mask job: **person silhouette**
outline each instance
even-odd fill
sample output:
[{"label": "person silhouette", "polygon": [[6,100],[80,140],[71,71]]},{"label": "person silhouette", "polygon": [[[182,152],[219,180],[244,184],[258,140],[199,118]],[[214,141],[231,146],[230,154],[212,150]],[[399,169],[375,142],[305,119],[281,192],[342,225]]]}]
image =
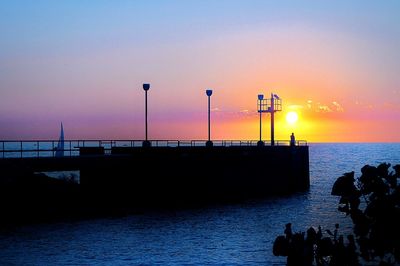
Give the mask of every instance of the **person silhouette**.
[{"label": "person silhouette", "polygon": [[292,131],[292,133],[290,137],[290,146],[295,146],[296,144],[294,133]]},{"label": "person silhouette", "polygon": [[285,226],[284,234],[286,235],[286,239],[289,240],[291,240],[293,234],[292,232],[291,223],[287,223]]}]

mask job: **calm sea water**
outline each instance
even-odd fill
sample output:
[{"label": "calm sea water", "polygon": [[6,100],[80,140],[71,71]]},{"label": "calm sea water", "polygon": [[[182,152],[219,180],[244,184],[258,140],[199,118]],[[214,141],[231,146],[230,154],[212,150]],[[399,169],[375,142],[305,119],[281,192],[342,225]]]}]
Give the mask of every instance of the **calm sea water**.
[{"label": "calm sea water", "polygon": [[393,164],[400,164],[400,144],[310,144],[310,163],[311,187],[309,191],[288,197],[279,197],[227,206],[218,206],[201,209],[175,212],[149,213],[113,219],[102,219],[69,223],[28,226],[16,229],[12,232],[0,233],[0,265],[148,265],[215,264],[230,265],[234,264],[247,265],[284,265],[285,258],[272,256],[273,239],[283,233],[286,222],[292,222],[294,231],[305,231],[308,227],[321,225],[325,229],[333,229],[335,223],[340,223],[342,232],[350,231],[351,227],[350,220],[336,210],[338,198],[330,195],[330,190],[336,178],[345,172],[356,171],[356,175],[360,176],[360,168],[365,164],[377,165],[382,162],[389,162]]}]

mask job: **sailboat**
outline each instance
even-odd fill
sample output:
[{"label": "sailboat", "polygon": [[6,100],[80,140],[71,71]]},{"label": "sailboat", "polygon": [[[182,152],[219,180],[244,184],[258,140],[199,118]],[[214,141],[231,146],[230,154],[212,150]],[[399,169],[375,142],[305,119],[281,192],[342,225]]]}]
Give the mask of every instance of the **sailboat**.
[{"label": "sailboat", "polygon": [[56,150],[55,156],[58,157],[63,157],[64,155],[64,135],[63,124],[61,121],[61,130],[59,139],[58,144]]}]

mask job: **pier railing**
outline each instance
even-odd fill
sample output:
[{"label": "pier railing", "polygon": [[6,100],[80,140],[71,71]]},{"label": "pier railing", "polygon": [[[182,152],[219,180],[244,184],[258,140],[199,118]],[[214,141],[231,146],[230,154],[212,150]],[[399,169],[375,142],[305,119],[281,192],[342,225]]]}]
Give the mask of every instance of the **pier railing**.
[{"label": "pier railing", "polygon": [[[0,158],[18,158],[41,157],[55,157],[57,152],[58,140],[0,140]],[[111,154],[111,150],[115,147],[142,147],[143,140],[65,140],[63,152],[64,156],[80,156],[80,148],[91,147],[103,147],[105,155]],[[206,142],[205,140],[150,140],[152,147],[204,147]],[[214,146],[219,147],[242,146],[257,146],[257,140],[213,140]],[[275,140],[275,146],[289,146],[290,142],[289,140]],[[308,146],[307,141],[303,140],[296,141],[296,145],[303,146]],[[266,146],[271,145],[271,142],[265,141]]]}]

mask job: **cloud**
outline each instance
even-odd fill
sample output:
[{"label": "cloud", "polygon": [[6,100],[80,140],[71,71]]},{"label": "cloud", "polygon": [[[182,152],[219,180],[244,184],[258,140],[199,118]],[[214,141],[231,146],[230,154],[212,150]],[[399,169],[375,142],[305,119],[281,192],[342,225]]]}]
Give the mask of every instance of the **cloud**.
[{"label": "cloud", "polygon": [[332,112],[332,110],[329,106],[320,104],[319,102],[317,106],[316,112]]},{"label": "cloud", "polygon": [[302,109],[305,107],[302,105],[290,105],[289,104],[288,109],[294,109],[295,110]]},{"label": "cloud", "polygon": [[236,111],[236,115],[243,117],[251,117],[257,115],[258,115],[258,111],[256,110],[252,110],[245,109],[241,110],[237,112]]},{"label": "cloud", "polygon": [[336,111],[340,112],[344,112],[344,111],[343,107],[337,102],[335,101],[331,103],[335,106],[336,110]]},{"label": "cloud", "polygon": [[313,104],[312,100],[308,100],[307,103],[307,107],[308,109],[312,109],[312,102]]},{"label": "cloud", "polygon": [[342,112],[344,112],[344,109],[341,104],[336,101],[334,101],[328,104],[317,102],[319,103],[315,103],[311,100],[307,100],[307,104],[306,105],[308,110],[315,112],[322,113]]}]

